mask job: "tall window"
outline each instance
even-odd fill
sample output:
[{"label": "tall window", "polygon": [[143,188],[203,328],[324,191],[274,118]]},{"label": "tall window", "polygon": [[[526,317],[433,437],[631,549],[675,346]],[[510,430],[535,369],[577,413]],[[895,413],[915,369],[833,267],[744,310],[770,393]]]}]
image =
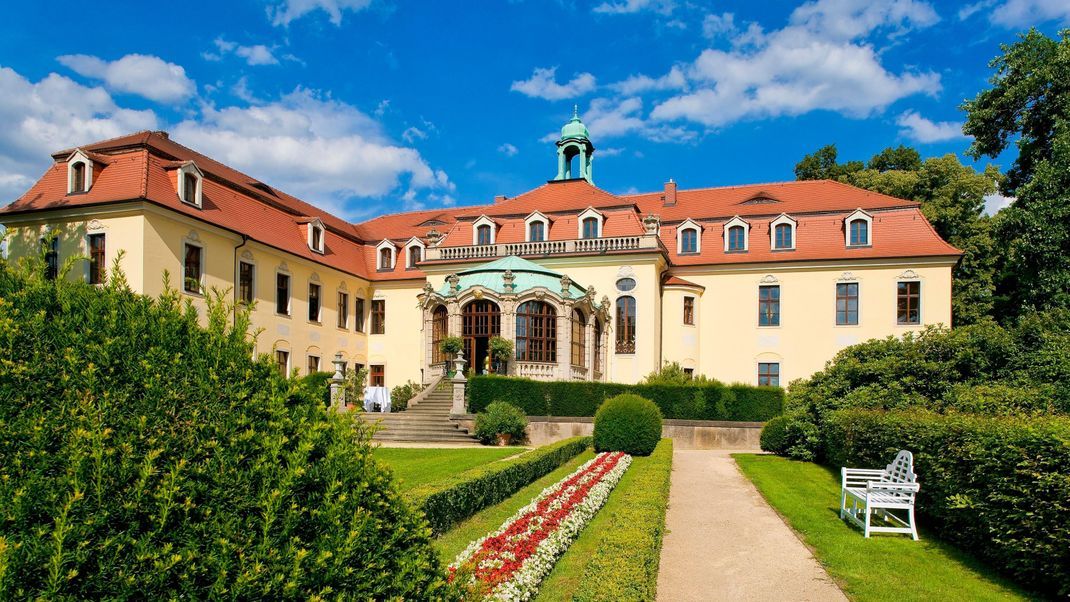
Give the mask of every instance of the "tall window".
[{"label": "tall window", "polygon": [[849,224],[849,239],[851,245],[869,245],[869,236],[868,229],[869,225],[867,221],[862,219],[851,220]]},{"label": "tall window", "polygon": [[681,231],[680,235],[681,239],[681,253],[696,253],[697,251],[698,232],[693,228],[688,228]]},{"label": "tall window", "polygon": [[593,355],[593,365],[595,373],[600,373],[602,369],[602,346],[603,326],[601,321],[596,317],[594,320],[594,329],[593,338],[594,342]]},{"label": "tall window", "polygon": [[254,295],[253,286],[254,288],[254,280],[255,268],[253,264],[243,261],[239,263],[238,286],[238,302],[248,305],[252,303]]},{"label": "tall window", "polygon": [[775,249],[791,249],[793,246],[792,226],[789,224],[779,224],[775,227],[774,236]]},{"label": "tall window", "polygon": [[408,268],[415,268],[421,260],[421,247],[414,245],[407,248]]},{"label": "tall window", "polygon": [[728,249],[730,251],[741,251],[745,250],[745,227],[736,225],[729,228],[728,233],[729,238]]},{"label": "tall window", "polygon": [[685,296],[683,299],[683,323],[686,325],[694,325],[694,297],[690,296]]},{"label": "tall window", "polygon": [[379,250],[379,270],[390,270],[393,268],[392,261],[392,253],[391,249],[385,247]]},{"label": "tall window", "polygon": [[385,300],[372,300],[371,305],[371,334],[385,334]]},{"label": "tall window", "polygon": [[529,224],[529,242],[541,242],[545,240],[545,224],[541,221],[534,221]]},{"label": "tall window", "polygon": [[355,330],[358,332],[364,332],[365,328],[365,299],[358,297],[355,302]]},{"label": "tall window", "polygon": [[277,274],[276,297],[276,313],[284,315],[290,315],[290,277],[288,274]]},{"label": "tall window", "polygon": [[758,363],[758,386],[779,386],[780,367],[779,363]]},{"label": "tall window", "polygon": [[370,386],[379,387],[385,387],[385,365],[370,365],[369,382]]},{"label": "tall window", "polygon": [[620,354],[630,354],[635,352],[636,326],[635,322],[636,318],[636,302],[634,298],[630,296],[622,296],[617,299],[616,306],[616,352]]},{"label": "tall window", "polygon": [[323,229],[315,226],[311,226],[311,245],[312,249],[318,252],[323,252]]},{"label": "tall window", "polygon": [[184,290],[189,293],[200,293],[201,289],[202,261],[203,248],[192,244],[186,243],[184,257],[184,271],[183,276]]},{"label": "tall window", "polygon": [[309,284],[308,307],[308,320],[314,322],[320,322],[321,299],[320,294],[321,287],[317,284]]},{"label": "tall window", "polygon": [[488,225],[481,225],[477,227],[477,244],[482,245],[487,245],[491,244],[491,227]]},{"label": "tall window", "polygon": [[585,317],[579,309],[574,309],[572,314],[571,327],[571,364],[580,367],[586,367]]},{"label": "tall window", "polygon": [[554,310],[549,304],[538,301],[527,301],[519,306],[516,316],[516,356],[518,361],[547,362],[556,362],[556,315]]},{"label": "tall window", "polygon": [[348,294],[343,292],[339,292],[338,295],[337,326],[344,329],[348,327],[348,315],[349,311],[348,298]]},{"label": "tall window", "polygon": [[54,280],[58,277],[59,265],[59,246],[58,237],[53,236],[48,239],[43,241],[46,247],[45,258],[46,265],[45,272],[45,277],[50,280]]},{"label": "tall window", "polygon": [[900,282],[897,285],[897,324],[906,325],[920,324],[920,282],[914,281]]},{"label": "tall window", "polygon": [[307,374],[313,374],[320,371],[320,356],[309,355],[307,359]]},{"label": "tall window", "polygon": [[583,233],[582,238],[586,239],[599,238],[598,225],[598,219],[594,217],[588,217],[583,220],[582,225],[582,231]]},{"label": "tall window", "polygon": [[184,195],[183,200],[188,203],[195,204],[197,203],[197,191],[198,177],[190,173],[185,173],[183,177],[183,191]]},{"label": "tall window", "polygon": [[92,234],[88,236],[89,256],[89,284],[103,284],[106,278],[105,234]]},{"label": "tall window", "polygon": [[289,375],[289,351],[276,350],[275,357],[276,355],[276,363],[278,371],[285,377]]},{"label": "tall window", "polygon": [[780,326],[780,289],[779,285],[759,286],[759,326]]},{"label": "tall window", "polygon": [[70,187],[71,193],[81,193],[86,191],[86,164],[80,161],[73,164],[71,168],[71,185]]},{"label": "tall window", "polygon": [[447,361],[447,359],[440,349],[442,340],[446,338],[448,330],[448,313],[446,307],[440,305],[433,311],[432,318],[432,363],[437,364]]},{"label": "tall window", "polygon": [[858,287],[858,283],[838,283],[836,286],[836,325],[858,325],[859,308]]}]

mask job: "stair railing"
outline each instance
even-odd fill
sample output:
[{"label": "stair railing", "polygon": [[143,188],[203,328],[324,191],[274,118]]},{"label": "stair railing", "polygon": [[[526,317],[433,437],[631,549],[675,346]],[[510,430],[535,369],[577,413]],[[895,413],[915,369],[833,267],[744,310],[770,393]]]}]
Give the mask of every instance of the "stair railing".
[{"label": "stair railing", "polygon": [[409,400],[408,405],[410,407],[417,406],[422,401],[426,399],[442,383],[445,378],[445,373],[440,373],[439,375],[435,376],[429,384],[419,393]]}]

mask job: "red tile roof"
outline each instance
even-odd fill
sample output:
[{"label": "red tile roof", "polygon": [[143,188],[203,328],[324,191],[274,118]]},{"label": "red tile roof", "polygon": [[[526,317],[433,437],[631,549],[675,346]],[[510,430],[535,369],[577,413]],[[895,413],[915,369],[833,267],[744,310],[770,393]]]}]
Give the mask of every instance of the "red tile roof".
[{"label": "red tile roof", "polygon": [[705,287],[666,272],[663,276],[662,281],[662,286],[685,286],[692,287],[704,290]]}]

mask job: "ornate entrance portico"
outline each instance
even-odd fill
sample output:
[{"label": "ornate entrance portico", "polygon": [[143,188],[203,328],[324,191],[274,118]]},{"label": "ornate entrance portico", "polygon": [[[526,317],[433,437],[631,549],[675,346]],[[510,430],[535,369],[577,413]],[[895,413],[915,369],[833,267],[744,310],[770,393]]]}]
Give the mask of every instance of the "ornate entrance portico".
[{"label": "ornate entrance portico", "polygon": [[459,336],[463,338],[465,356],[476,373],[484,373],[490,337],[500,336],[514,342],[514,354],[507,366],[508,375],[545,380],[603,380],[610,303],[606,296],[597,304],[593,287],[583,288],[568,277],[516,256],[510,256],[446,276],[446,283],[437,291],[429,283],[419,297],[424,321],[424,379],[429,381],[444,373],[447,359],[435,348],[443,336]]}]

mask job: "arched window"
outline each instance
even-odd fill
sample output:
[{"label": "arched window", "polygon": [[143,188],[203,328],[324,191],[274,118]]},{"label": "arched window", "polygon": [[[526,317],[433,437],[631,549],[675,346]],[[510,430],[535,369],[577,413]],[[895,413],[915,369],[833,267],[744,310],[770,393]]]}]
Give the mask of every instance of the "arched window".
[{"label": "arched window", "polygon": [[379,250],[379,270],[391,270],[393,266],[392,264],[393,254],[390,248],[384,247]]},{"label": "arched window", "polygon": [[586,365],[585,316],[580,309],[574,309],[571,322],[571,362],[572,366],[585,367]]},{"label": "arched window", "polygon": [[850,245],[868,245],[869,241],[868,222],[863,219],[856,219],[849,222],[849,235]]},{"label": "arched window", "polygon": [[789,249],[793,248],[793,227],[789,224],[778,224],[775,228],[774,239],[774,249]]},{"label": "arched window", "polygon": [[601,373],[602,369],[602,347],[603,325],[600,319],[595,318],[594,324],[593,343],[594,341],[593,356],[593,368],[595,373]]},{"label": "arched window", "polygon": [[556,362],[556,313],[553,307],[544,302],[536,301],[527,301],[519,306],[516,316],[516,356],[518,361],[543,362]]},{"label": "arched window", "polygon": [[617,299],[616,306],[616,316],[617,320],[616,331],[616,352],[622,354],[628,354],[635,353],[636,325],[635,326],[636,314],[636,303],[634,298],[630,296],[622,296]]},{"label": "arched window", "polygon": [[529,242],[541,242],[545,240],[545,224],[541,221],[534,221],[529,224]]},{"label": "arched window", "polygon": [[680,233],[681,240],[680,241],[681,245],[680,250],[681,253],[697,253],[698,249],[698,232],[693,228],[685,228]]},{"label": "arched window", "polygon": [[477,227],[477,244],[482,245],[487,245],[491,244],[491,227],[488,225],[481,225]]},{"label": "arched window", "polygon": [[437,364],[447,361],[447,359],[440,349],[442,340],[446,338],[447,334],[448,314],[445,306],[440,305],[436,307],[432,314],[432,363]]},{"label": "arched window", "polygon": [[599,238],[598,226],[599,220],[594,217],[586,217],[582,223],[582,238],[587,239]]},{"label": "arched window", "polygon": [[185,173],[183,177],[183,200],[188,203],[197,204],[197,193],[198,177],[190,173]]},{"label": "arched window", "polygon": [[408,248],[408,268],[415,268],[421,260],[421,246],[413,245]]},{"label": "arched window", "polygon": [[746,249],[745,235],[746,236],[745,227],[736,225],[729,228],[728,233],[728,251],[742,251]]},{"label": "arched window", "polygon": [[71,176],[70,193],[81,193],[86,191],[86,164],[81,161],[74,163],[71,167]]}]

